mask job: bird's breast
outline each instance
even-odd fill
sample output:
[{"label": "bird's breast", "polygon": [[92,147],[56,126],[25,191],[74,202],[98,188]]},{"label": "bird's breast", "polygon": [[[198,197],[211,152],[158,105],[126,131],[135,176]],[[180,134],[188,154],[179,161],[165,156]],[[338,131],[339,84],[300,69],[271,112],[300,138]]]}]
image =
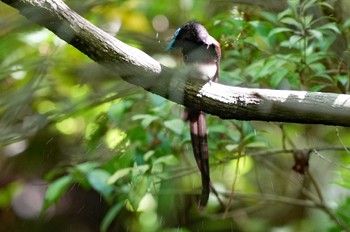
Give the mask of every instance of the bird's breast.
[{"label": "bird's breast", "polygon": [[202,79],[207,81],[212,80],[213,80],[217,72],[218,67],[217,63],[213,62],[214,63],[195,63],[187,64],[187,65],[190,69],[190,77],[194,79]]}]

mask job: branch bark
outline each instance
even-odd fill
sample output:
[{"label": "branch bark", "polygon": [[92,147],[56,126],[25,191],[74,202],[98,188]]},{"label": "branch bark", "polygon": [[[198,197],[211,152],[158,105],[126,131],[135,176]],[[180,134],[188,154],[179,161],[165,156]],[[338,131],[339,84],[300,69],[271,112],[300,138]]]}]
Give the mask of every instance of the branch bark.
[{"label": "branch bark", "polygon": [[253,89],[227,86],[215,83],[207,83],[186,79],[187,73],[186,69],[174,70],[165,67],[145,53],[122,42],[96,27],[80,16],[60,0],[0,0],[15,8],[28,19],[50,30],[62,39],[76,48],[96,62],[115,72],[126,81],[177,103],[200,110],[224,119],[253,120],[287,122],[310,124],[318,124],[350,126],[350,95],[314,92],[259,89]]}]

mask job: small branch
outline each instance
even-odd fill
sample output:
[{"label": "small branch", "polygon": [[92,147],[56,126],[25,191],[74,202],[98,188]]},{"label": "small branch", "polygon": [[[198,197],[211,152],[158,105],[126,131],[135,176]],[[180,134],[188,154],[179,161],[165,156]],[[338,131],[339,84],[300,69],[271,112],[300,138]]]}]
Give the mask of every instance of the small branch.
[{"label": "small branch", "polygon": [[204,111],[224,119],[271,121],[311,124],[318,124],[350,126],[350,96],[338,94],[300,91],[273,90],[263,89],[252,89],[227,86],[215,83],[207,83],[186,80],[187,71],[182,69],[173,70],[165,67],[142,51],[127,45],[98,28],[94,26],[71,9],[60,0],[0,0],[3,2],[19,10],[21,14],[36,23],[45,27],[95,61],[119,75],[126,81],[177,103]]},{"label": "small branch", "polygon": [[[344,166],[346,165],[339,164],[329,159],[328,159],[320,154],[317,149],[313,149],[313,153],[314,153],[320,158],[326,161],[335,166],[349,170],[350,170],[350,167]],[[344,150],[344,147],[341,149]]]},{"label": "small branch", "polygon": [[[282,148],[282,149],[277,148],[273,149],[258,151],[253,150],[251,151],[248,150],[244,152],[244,154],[237,155],[229,157],[226,159],[218,161],[215,165],[219,165],[227,162],[233,160],[243,158],[247,156],[252,157],[259,157],[270,156],[280,154],[294,153],[293,152],[309,150],[313,152],[322,159],[335,165],[339,166],[335,163],[319,154],[318,151],[344,151],[345,147],[342,146],[328,146],[326,147],[322,147],[304,148],[296,149],[292,148],[290,149],[286,149]],[[232,153],[238,153],[242,151],[237,150],[233,150],[229,152]],[[350,169],[345,166],[340,166],[341,167],[348,169]],[[346,147],[348,149],[350,149],[350,147]]]},{"label": "small branch", "polygon": [[[252,199],[257,200],[270,201],[278,203],[282,203],[287,204],[300,206],[307,207],[315,208],[319,207],[316,203],[310,200],[303,200],[294,198],[271,194],[264,194],[250,193],[248,194],[235,192],[234,197],[238,199],[244,200],[248,200]],[[231,193],[227,192],[228,193],[219,193],[226,197],[229,198]]]},{"label": "small branch", "polygon": [[[350,228],[343,222],[341,218],[337,217],[337,215],[330,209],[325,205],[316,202],[311,200],[304,200],[288,197],[270,194],[247,194],[237,193],[237,191],[234,195],[236,199],[243,200],[251,200],[251,199],[269,202],[268,204],[270,204],[270,202],[277,203],[300,206],[305,207],[319,209],[323,211],[326,214],[337,224],[345,231],[350,231]],[[211,218],[226,218],[232,215],[230,214],[220,214],[215,216],[211,216]],[[219,193],[222,195],[228,198],[229,198],[231,193],[229,192],[227,193]]]}]

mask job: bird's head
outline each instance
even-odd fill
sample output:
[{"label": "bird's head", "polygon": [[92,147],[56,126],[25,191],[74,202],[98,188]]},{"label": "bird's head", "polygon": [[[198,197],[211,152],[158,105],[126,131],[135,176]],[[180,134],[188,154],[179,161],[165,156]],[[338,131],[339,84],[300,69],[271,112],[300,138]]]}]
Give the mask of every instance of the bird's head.
[{"label": "bird's head", "polygon": [[211,36],[209,34],[205,27],[199,23],[194,21],[191,21],[178,28],[175,32],[173,37],[166,50],[169,51],[175,48],[181,48],[185,63],[186,62],[219,62],[221,55],[220,44]]}]

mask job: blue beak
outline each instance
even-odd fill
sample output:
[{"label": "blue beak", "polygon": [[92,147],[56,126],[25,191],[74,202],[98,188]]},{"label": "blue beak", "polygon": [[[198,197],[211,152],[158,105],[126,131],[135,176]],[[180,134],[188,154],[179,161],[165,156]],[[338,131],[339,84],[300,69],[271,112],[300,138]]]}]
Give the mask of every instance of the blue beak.
[{"label": "blue beak", "polygon": [[165,51],[171,51],[174,47],[175,42],[176,38],[178,35],[181,29],[182,28],[178,28],[175,32],[173,37],[172,39],[166,48]]}]

